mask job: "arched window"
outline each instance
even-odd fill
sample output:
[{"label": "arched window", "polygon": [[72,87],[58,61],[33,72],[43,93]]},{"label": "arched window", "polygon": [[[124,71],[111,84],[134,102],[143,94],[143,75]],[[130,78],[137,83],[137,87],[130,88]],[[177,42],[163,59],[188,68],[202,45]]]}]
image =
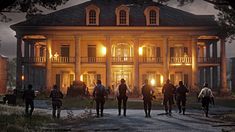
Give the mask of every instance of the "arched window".
[{"label": "arched window", "polygon": [[96,25],[99,25],[99,20],[100,10],[98,6],[97,8],[97,6],[92,4],[92,5],[87,6],[86,9],[86,25],[94,25],[92,26]]},{"label": "arched window", "polygon": [[150,6],[146,8],[144,12],[146,19],[146,25],[149,26],[154,26],[159,25],[160,10],[158,7],[154,6]]},{"label": "arched window", "polygon": [[116,24],[119,25],[123,25],[121,26],[125,25],[129,25],[129,16],[130,8],[125,5],[120,5],[122,6],[117,7],[115,11],[116,15]]},{"label": "arched window", "polygon": [[89,13],[89,25],[96,25],[96,11],[94,10],[90,10]]},{"label": "arched window", "polygon": [[119,19],[120,25],[124,24],[125,26],[127,23],[127,16],[126,11],[122,10],[119,12]]},{"label": "arched window", "polygon": [[155,24],[157,24],[157,14],[155,10],[150,10],[149,15],[149,19],[150,25]]}]

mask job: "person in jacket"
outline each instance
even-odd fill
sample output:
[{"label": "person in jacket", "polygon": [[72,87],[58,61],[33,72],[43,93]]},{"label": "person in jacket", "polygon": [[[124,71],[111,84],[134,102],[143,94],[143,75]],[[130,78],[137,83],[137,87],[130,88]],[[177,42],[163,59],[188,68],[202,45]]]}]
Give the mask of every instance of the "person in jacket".
[{"label": "person in jacket", "polygon": [[176,90],[176,98],[177,106],[180,114],[183,110],[183,115],[185,115],[185,111],[186,107],[185,109],[186,103],[186,93],[190,92],[189,91],[186,87],[185,84],[184,86],[182,81],[179,81],[179,85]]},{"label": "person in jacket", "polygon": [[170,110],[172,110],[172,106],[174,102],[174,99],[173,99],[175,92],[175,86],[172,84],[171,84],[169,79],[168,78],[162,89],[163,97],[164,97],[163,100],[163,106],[164,104],[166,114],[167,114],[171,115],[172,111]]},{"label": "person in jacket", "polygon": [[118,114],[120,117],[121,113],[121,106],[123,102],[123,115],[126,116],[126,104],[128,99],[127,92],[130,93],[130,89],[129,88],[126,84],[124,79],[121,79],[121,84],[118,86],[117,91],[118,108]]},{"label": "person in jacket", "polygon": [[204,83],[204,85],[200,92],[198,96],[198,99],[201,100],[203,110],[204,110],[206,118],[207,116],[208,118],[209,105],[212,101],[212,104],[214,104],[214,98],[213,94],[211,90],[208,86],[208,83]]},{"label": "person in jacket", "polygon": [[[97,83],[93,91],[93,95],[94,99],[96,102],[96,109],[97,117],[101,116],[102,118],[103,116],[103,112],[105,101],[105,96],[107,96],[105,88],[101,83],[101,80],[97,80]],[[99,109],[100,111],[101,114],[99,114]]]},{"label": "person in jacket", "polygon": [[[30,83],[28,86],[28,89],[24,91],[23,95],[23,99],[25,102],[25,112],[26,116],[30,116],[31,118],[34,108],[34,103],[35,93],[33,89],[32,90],[32,86]],[[30,107],[30,113],[29,110],[29,105]]]},{"label": "person in jacket", "polygon": [[145,117],[147,118],[147,117],[151,118],[151,115],[150,112],[151,114],[152,100],[154,96],[153,97],[154,92],[152,88],[148,83],[148,80],[146,79],[142,87],[142,92],[144,104]]},{"label": "person in jacket", "polygon": [[60,115],[62,103],[63,95],[62,93],[57,86],[58,85],[54,85],[52,90],[50,94],[50,98],[52,99],[52,109],[53,107],[52,112],[53,119],[54,118],[60,118]]}]

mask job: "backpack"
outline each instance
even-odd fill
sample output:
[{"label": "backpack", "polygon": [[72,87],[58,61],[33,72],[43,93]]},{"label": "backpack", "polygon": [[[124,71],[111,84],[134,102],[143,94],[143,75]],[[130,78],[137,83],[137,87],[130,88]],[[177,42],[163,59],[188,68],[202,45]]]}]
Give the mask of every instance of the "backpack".
[{"label": "backpack", "polygon": [[119,85],[119,96],[124,97],[126,96],[126,92],[127,88],[126,84],[123,84]]},{"label": "backpack", "polygon": [[95,95],[98,97],[104,97],[105,95],[105,89],[103,85],[97,85],[95,88]]}]

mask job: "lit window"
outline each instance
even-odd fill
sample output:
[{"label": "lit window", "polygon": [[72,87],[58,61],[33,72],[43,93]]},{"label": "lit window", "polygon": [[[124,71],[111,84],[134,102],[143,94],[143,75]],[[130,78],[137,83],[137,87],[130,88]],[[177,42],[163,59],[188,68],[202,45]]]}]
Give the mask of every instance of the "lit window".
[{"label": "lit window", "polygon": [[89,15],[89,24],[96,24],[96,11],[94,10],[90,10]]},{"label": "lit window", "polygon": [[121,25],[122,24],[126,24],[127,20],[126,16],[127,18],[126,11],[122,10],[119,12],[120,18],[119,16],[120,20],[119,19]]},{"label": "lit window", "polygon": [[149,13],[149,17],[150,21],[149,19],[150,24],[156,24],[157,20],[157,14],[155,10],[151,10]]}]

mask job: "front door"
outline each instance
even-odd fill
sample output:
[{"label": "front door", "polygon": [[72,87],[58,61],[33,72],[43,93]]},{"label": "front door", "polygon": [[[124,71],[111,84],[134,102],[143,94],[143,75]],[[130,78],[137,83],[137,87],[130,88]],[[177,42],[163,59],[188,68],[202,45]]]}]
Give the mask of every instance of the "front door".
[{"label": "front door", "polygon": [[120,80],[123,79],[127,82],[125,83],[130,87],[128,88],[132,88],[132,72],[131,71],[127,71],[123,70],[123,71],[120,70],[113,73],[114,74],[113,79],[113,84],[114,88],[117,88],[120,83]]}]

